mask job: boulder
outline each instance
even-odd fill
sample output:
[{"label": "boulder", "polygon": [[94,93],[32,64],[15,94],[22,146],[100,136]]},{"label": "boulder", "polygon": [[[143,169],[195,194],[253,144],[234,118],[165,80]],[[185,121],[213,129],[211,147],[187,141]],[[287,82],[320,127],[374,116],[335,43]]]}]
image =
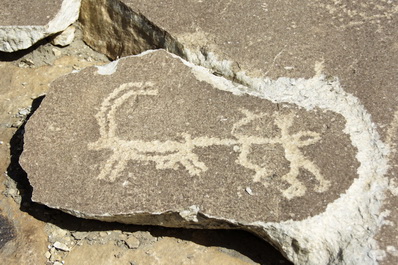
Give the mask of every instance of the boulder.
[{"label": "boulder", "polygon": [[7,0],[2,2],[2,9],[0,19],[0,51],[5,52],[13,52],[18,50],[27,49],[40,40],[64,30],[78,19],[80,6],[80,0],[61,0],[51,1],[50,4],[44,1],[31,1],[27,0],[13,1]]},{"label": "boulder", "polygon": [[[24,150],[20,163],[27,173],[33,189],[33,200],[81,217],[135,224],[196,228],[236,228],[248,230],[269,241],[295,263],[322,264],[329,259],[336,263],[353,258],[367,263],[373,246],[362,242],[373,243],[372,232],[378,229],[381,221],[376,218],[382,205],[378,191],[386,188],[385,180],[382,176],[386,169],[385,146],[380,140],[367,112],[355,97],[345,92],[337,80],[331,80],[319,75],[306,79],[281,78],[276,80],[265,79],[261,89],[253,89],[212,74],[210,70],[190,63],[163,50],[124,58],[100,67],[91,67],[60,78],[52,84],[52,89],[26,125]],[[347,247],[341,255],[342,246],[354,237],[353,248]]]}]

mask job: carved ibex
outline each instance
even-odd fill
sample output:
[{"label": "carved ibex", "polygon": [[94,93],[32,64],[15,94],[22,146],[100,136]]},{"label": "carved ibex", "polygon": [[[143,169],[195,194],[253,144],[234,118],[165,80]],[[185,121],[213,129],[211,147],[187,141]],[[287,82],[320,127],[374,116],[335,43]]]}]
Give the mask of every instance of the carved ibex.
[{"label": "carved ibex", "polygon": [[[157,96],[158,92],[151,83],[136,82],[124,84],[115,89],[102,103],[99,111],[95,116],[100,128],[100,139],[87,145],[90,150],[98,150],[109,149],[114,152],[102,167],[97,178],[107,180],[111,182],[115,181],[125,168],[129,160],[155,162],[156,169],[177,169],[181,164],[191,176],[199,175],[209,169],[194,152],[195,147],[206,147],[215,145],[234,146],[239,153],[237,163],[255,172],[252,178],[254,182],[260,182],[267,185],[265,178],[271,174],[268,168],[252,163],[248,157],[252,150],[252,145],[281,144],[285,151],[285,157],[290,163],[290,172],[281,177],[290,184],[289,188],[281,191],[288,199],[304,195],[306,189],[304,185],[298,181],[299,168],[303,168],[313,173],[319,183],[315,191],[322,192],[329,188],[330,183],[324,179],[317,166],[303,155],[299,148],[318,142],[320,138],[318,133],[309,131],[297,133],[293,135],[288,134],[293,122],[293,115],[286,115],[278,116],[274,121],[281,131],[281,135],[273,138],[247,135],[242,132],[241,128],[255,120],[266,116],[266,113],[255,114],[245,108],[240,110],[245,117],[236,122],[232,128],[231,134],[234,138],[224,139],[204,136],[193,138],[190,134],[180,133],[184,141],[176,141],[168,140],[164,141],[122,140],[116,134],[116,113],[119,107],[131,97],[146,96]],[[304,136],[307,140],[301,140]]]}]

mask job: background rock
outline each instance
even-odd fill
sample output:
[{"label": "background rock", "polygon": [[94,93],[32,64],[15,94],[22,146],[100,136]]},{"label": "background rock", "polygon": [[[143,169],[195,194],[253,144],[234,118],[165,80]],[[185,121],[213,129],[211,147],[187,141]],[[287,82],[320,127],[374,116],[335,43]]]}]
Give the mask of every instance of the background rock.
[{"label": "background rock", "polygon": [[[2,13],[0,17],[0,51],[7,52],[12,52],[30,47],[38,41],[49,36],[64,30],[70,25],[76,21],[79,15],[80,4],[80,0],[62,0],[52,1],[50,4],[46,2],[35,2],[24,0],[15,2],[7,0],[2,3]],[[25,11],[21,14],[21,10]]]}]

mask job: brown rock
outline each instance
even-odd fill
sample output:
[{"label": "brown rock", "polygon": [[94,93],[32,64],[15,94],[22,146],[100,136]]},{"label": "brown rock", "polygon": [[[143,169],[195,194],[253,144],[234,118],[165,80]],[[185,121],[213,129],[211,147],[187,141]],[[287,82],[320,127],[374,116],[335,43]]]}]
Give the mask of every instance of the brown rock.
[{"label": "brown rock", "polygon": [[324,248],[306,242],[317,242],[327,249],[329,239],[339,245],[355,232],[345,232],[348,225],[373,224],[371,217],[359,218],[354,213],[346,212],[348,205],[361,208],[368,213],[375,205],[361,203],[368,194],[361,187],[372,180],[366,169],[384,170],[385,164],[377,148],[383,148],[364,109],[353,96],[345,93],[336,81],[326,80],[321,76],[308,79],[290,79],[266,80],[263,90],[254,90],[213,75],[203,68],[192,65],[163,51],[118,60],[105,67],[89,68],[59,79],[38,110],[27,124],[24,151],[21,162],[33,187],[33,200],[83,217],[137,224],[151,224],[176,227],[226,228],[237,227],[249,230],[270,241],[294,261],[314,263],[331,257]]}]

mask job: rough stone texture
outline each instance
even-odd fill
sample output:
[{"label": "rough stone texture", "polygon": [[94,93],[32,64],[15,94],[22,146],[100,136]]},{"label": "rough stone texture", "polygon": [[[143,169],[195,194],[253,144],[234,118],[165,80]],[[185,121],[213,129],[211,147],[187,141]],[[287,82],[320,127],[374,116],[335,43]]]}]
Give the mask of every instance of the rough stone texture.
[{"label": "rough stone texture", "polygon": [[[17,1],[3,0],[0,16],[0,51],[7,52],[13,52],[19,50],[28,48],[38,41],[44,38],[64,30],[71,24],[77,20],[79,14],[80,4],[80,0],[56,0],[49,3],[45,1],[33,1],[25,0]],[[20,13],[23,9],[23,14]]]},{"label": "rough stone texture", "polygon": [[[376,189],[387,188],[381,175],[386,167],[382,152],[384,148],[372,126],[369,115],[355,97],[344,92],[337,81],[317,75],[310,79],[290,79],[266,80],[262,90],[255,90],[213,75],[204,68],[192,65],[163,51],[159,51],[116,61],[105,67],[89,68],[62,78],[53,84],[53,88],[26,127],[24,151],[21,162],[33,187],[33,200],[84,217],[110,221],[179,227],[242,228],[253,232],[271,242],[293,261],[298,263],[319,264],[330,260],[334,263],[354,260],[369,263],[373,258],[368,255],[375,250],[362,242],[373,244],[373,236],[380,223],[373,218],[379,213],[380,201],[371,201]],[[341,248],[352,236],[357,240],[341,254]],[[367,227],[368,234],[364,234],[360,227]]]},{"label": "rough stone texture", "polygon": [[[397,193],[398,174],[397,157],[398,91],[396,87],[398,76],[395,71],[398,67],[398,36],[396,32],[398,7],[396,1],[358,1],[354,2],[346,0],[314,1],[217,1],[187,1],[176,0],[164,2],[127,0],[120,1],[104,1],[105,6],[93,5],[97,1],[83,0],[83,10],[100,9],[105,13],[112,11],[114,15],[145,18],[150,27],[146,34],[153,35],[159,34],[158,28],[172,39],[181,48],[177,53],[165,42],[155,44],[156,48],[164,48],[198,65],[211,69],[216,75],[220,75],[246,85],[255,90],[260,90],[267,86],[267,78],[289,77],[294,78],[310,78],[315,74],[338,77],[344,90],[337,93],[341,96],[347,92],[356,97],[354,105],[360,105],[365,114],[363,118],[358,116],[358,121],[364,121],[367,125],[359,129],[370,133],[376,143],[382,141],[390,147],[390,152],[380,144],[369,148],[377,153],[381,151],[380,159],[384,161],[377,166],[361,167],[357,171],[363,175],[367,174],[378,180],[374,191],[361,199],[371,205],[370,215],[361,216],[345,215],[346,219],[373,219],[374,226],[369,226],[362,232],[368,235],[368,250],[363,252],[365,248],[354,246],[366,244],[360,239],[352,241],[350,237],[344,238],[348,246],[338,250],[337,244],[332,247],[334,255],[354,264],[366,262],[371,263],[394,264],[398,263],[398,232],[396,228],[398,198]],[[90,45],[114,58],[132,53],[132,49],[115,49],[111,41],[99,42],[98,39],[108,39],[105,31],[98,36],[91,26],[96,24],[107,25],[108,21],[99,16],[95,17],[88,12],[84,12],[86,18],[81,20],[86,29],[85,38]],[[129,32],[140,33],[122,23],[113,25],[113,31],[127,38],[135,38]],[[346,212],[363,212],[363,208],[354,203]],[[128,42],[119,41],[118,47],[129,47]],[[350,115],[347,109],[345,117],[358,115],[352,108]],[[359,150],[358,158],[367,156]],[[118,9],[108,8],[110,5],[122,7]],[[372,164],[381,160],[373,158]],[[363,259],[364,253],[368,253],[368,258]],[[385,167],[388,160],[389,168]]]}]

